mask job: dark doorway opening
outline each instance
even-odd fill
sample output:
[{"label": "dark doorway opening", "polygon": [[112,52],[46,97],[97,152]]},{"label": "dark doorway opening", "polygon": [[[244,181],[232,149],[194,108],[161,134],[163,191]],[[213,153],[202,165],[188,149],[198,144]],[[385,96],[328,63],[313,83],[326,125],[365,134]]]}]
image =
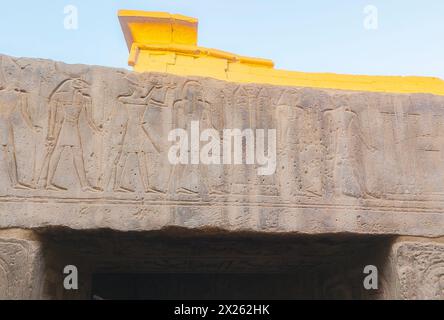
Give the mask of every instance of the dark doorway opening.
[{"label": "dark doorway opening", "polygon": [[136,299],[149,300],[245,300],[271,300],[278,299],[283,300],[293,297],[302,296],[302,292],[296,292],[303,287],[298,282],[297,275],[291,274],[179,274],[98,274],[93,276],[93,299],[132,300]]},{"label": "dark doorway opening", "polygon": [[[386,273],[392,237],[337,236],[306,236],[284,235],[204,233],[173,230],[154,233],[128,233],[105,231],[90,232],[56,231],[44,234],[46,263],[48,270],[47,295],[59,299],[89,299],[196,300],[254,300],[331,299],[375,299],[390,296],[388,284],[391,275]],[[78,266],[80,283],[78,291],[63,291],[63,268],[67,265]],[[367,291],[363,286],[364,268],[369,265],[377,266],[379,272],[379,290]]]}]

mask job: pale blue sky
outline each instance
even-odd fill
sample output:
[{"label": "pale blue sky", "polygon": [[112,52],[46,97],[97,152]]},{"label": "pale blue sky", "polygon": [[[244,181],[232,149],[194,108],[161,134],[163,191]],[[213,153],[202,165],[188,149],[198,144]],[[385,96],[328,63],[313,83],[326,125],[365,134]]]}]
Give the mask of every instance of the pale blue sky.
[{"label": "pale blue sky", "polygon": [[[81,63],[121,67],[126,67],[128,53],[116,14],[118,9],[135,9],[178,13],[199,18],[199,44],[240,54],[273,59],[279,68],[311,72],[329,72],[359,74],[420,75],[444,77],[444,0],[309,0],[303,1],[289,0],[140,0],[5,0],[1,3],[0,36],[0,52],[9,55],[47,58],[73,63]],[[76,5],[79,11],[79,30],[65,30],[63,9],[67,5]],[[365,5],[373,5],[378,8],[379,26],[378,30],[366,30],[363,25]]]}]

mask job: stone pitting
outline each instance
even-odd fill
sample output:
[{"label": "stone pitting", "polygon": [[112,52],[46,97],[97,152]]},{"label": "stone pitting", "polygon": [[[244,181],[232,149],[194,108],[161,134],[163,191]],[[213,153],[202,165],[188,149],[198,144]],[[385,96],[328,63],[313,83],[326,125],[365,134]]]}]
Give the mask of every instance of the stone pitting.
[{"label": "stone pitting", "polygon": [[[435,237],[444,235],[444,164],[442,160],[444,140],[444,97],[425,94],[391,94],[230,83],[208,78],[182,77],[158,73],[138,74],[118,69],[66,64],[49,61],[1,56],[0,75],[0,121],[2,166],[0,170],[0,228],[26,228],[65,227],[75,229],[111,229],[125,231],[147,231],[173,227],[195,229],[214,228],[230,231],[315,234],[338,233],[410,235]],[[275,176],[259,177],[255,166],[239,165],[233,166],[169,165],[167,154],[171,144],[166,140],[170,130],[187,126],[193,121],[199,121],[203,129],[245,128],[276,129],[278,138],[278,168]]]},{"label": "stone pitting", "polygon": [[[350,299],[444,299],[444,248],[440,237],[444,236],[444,97],[427,94],[393,94],[232,83],[206,78],[177,76],[159,73],[138,74],[118,69],[66,64],[44,60],[0,56],[0,230],[0,244],[0,299],[24,299],[87,298],[92,296],[92,276],[98,272],[183,272],[196,271],[222,273],[278,271],[294,274],[275,278],[284,283],[289,296],[300,297]],[[214,129],[220,132],[225,128],[277,129],[277,172],[270,176],[258,176],[256,165],[171,165],[168,160],[170,130],[188,127],[192,121],[199,121],[202,130]],[[78,265],[82,273],[80,292],[65,292],[62,286],[61,271],[68,262]],[[380,288],[374,292],[364,291],[361,282],[363,265],[377,264],[380,274]],[[196,232],[196,238],[176,238],[170,230]],[[310,235],[323,235],[330,240],[326,241]]]}]

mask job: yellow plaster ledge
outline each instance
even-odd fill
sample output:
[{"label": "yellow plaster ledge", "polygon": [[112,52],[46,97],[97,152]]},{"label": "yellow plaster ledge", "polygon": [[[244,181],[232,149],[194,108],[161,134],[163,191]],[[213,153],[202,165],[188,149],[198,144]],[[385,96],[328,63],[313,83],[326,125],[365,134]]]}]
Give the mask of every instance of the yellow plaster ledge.
[{"label": "yellow plaster ledge", "polygon": [[400,76],[383,76],[349,75],[326,73],[308,73],[275,69],[273,61],[267,59],[247,57],[215,49],[207,48],[198,46],[198,19],[170,13],[126,10],[120,10],[118,15],[130,53],[128,64],[137,72],[164,72],[182,76],[200,76],[241,83],[257,83],[288,86],[322,88],[358,91],[397,93],[426,93],[438,95],[444,95],[444,81],[438,78],[413,76],[404,77]]}]

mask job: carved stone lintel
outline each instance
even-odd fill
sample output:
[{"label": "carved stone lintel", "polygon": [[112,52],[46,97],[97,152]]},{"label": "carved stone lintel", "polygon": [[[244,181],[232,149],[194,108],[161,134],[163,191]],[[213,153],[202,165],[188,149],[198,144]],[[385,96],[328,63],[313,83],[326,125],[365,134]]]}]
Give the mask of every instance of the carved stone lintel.
[{"label": "carved stone lintel", "polygon": [[[32,59],[17,59],[0,54],[0,228],[22,228],[63,227],[79,230],[94,230],[106,228],[122,231],[150,231],[173,227],[193,229],[215,228],[230,231],[241,231],[316,234],[344,233],[434,237],[444,236],[444,97],[424,94],[394,94],[232,83],[208,78],[174,76],[170,74],[129,72],[111,68],[75,65]],[[246,147],[242,147],[242,164],[207,165],[197,160],[209,142],[196,139],[188,164],[171,162],[168,156],[174,144],[168,137],[176,129],[185,130],[190,138],[192,132],[208,130],[215,134],[216,146],[222,144],[224,130],[237,129],[255,133]],[[268,130],[275,130],[276,146],[269,176],[262,176],[257,172],[264,167],[258,160],[258,144],[269,147],[275,144],[258,138],[257,131],[268,134]],[[246,149],[255,149],[255,160],[247,162]],[[208,147],[206,156],[220,154]],[[184,147],[183,154],[188,155],[189,148]]]}]

